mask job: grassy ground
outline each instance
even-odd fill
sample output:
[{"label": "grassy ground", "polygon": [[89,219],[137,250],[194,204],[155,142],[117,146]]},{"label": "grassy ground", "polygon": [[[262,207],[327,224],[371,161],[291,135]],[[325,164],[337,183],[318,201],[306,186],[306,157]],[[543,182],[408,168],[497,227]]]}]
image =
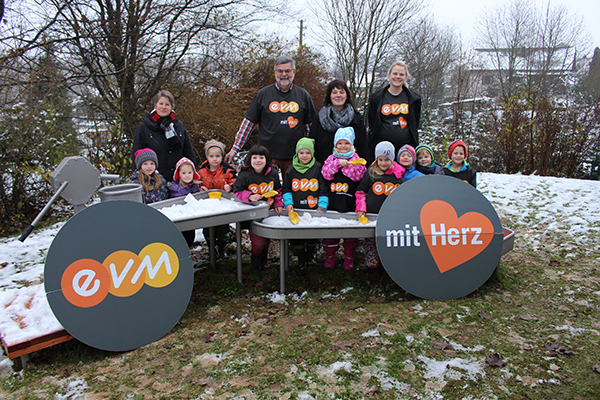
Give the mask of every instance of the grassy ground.
[{"label": "grassy ground", "polygon": [[292,265],[287,281],[288,294],[285,304],[275,303],[265,296],[279,289],[277,268],[254,273],[245,258],[243,286],[236,281],[234,258],[221,261],[215,273],[209,269],[196,272],[192,300],[180,323],[162,339],[143,348],[125,353],[103,352],[73,341],[32,354],[30,368],[1,378],[0,397],[10,399],[84,398],[89,399],[546,399],[600,399],[600,325],[598,306],[600,302],[600,254],[598,250],[567,255],[556,245],[565,238],[549,237],[543,249],[534,251],[520,241],[517,228],[515,249],[503,258],[499,271],[480,289],[465,298],[449,301],[425,301],[411,296],[398,287],[387,275],[373,277],[363,271],[324,270],[321,265],[299,271]]}]

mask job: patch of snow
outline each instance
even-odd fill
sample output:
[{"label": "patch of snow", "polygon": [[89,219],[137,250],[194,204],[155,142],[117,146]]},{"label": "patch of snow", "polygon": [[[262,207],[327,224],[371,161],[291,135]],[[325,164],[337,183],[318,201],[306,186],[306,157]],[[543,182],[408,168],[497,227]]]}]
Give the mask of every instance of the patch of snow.
[{"label": "patch of snow", "polygon": [[468,379],[476,381],[479,376],[483,377],[485,374],[484,367],[482,363],[476,360],[472,359],[467,360],[459,358],[455,358],[443,361],[439,361],[423,356],[418,356],[418,361],[425,363],[425,372],[424,377],[427,379],[433,379],[445,377],[451,379],[457,376],[453,370],[458,369],[464,371]]}]

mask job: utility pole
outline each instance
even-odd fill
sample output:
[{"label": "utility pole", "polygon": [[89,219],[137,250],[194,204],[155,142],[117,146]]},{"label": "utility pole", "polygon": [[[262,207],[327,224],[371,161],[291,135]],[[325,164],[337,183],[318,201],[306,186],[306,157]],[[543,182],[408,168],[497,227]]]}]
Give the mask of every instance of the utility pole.
[{"label": "utility pole", "polygon": [[303,44],[303,20],[299,20],[300,24],[299,41],[299,47],[301,48]]}]

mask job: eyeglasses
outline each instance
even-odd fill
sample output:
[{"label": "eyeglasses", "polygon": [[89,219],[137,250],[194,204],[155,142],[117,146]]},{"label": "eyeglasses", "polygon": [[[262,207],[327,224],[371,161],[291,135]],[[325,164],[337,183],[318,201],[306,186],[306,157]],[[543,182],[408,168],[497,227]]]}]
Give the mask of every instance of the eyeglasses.
[{"label": "eyeglasses", "polygon": [[283,70],[279,69],[276,69],[276,71],[278,74],[282,74],[284,73],[289,74],[294,70],[290,69]]}]

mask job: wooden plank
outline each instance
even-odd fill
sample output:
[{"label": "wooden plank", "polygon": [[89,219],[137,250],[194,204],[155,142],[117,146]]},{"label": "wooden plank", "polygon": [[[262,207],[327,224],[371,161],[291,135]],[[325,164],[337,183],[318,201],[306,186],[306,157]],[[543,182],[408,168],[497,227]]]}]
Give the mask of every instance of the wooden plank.
[{"label": "wooden plank", "polygon": [[23,342],[8,346],[2,339],[3,346],[7,355],[11,359],[56,345],[73,339],[73,337],[66,330],[62,330]]}]

